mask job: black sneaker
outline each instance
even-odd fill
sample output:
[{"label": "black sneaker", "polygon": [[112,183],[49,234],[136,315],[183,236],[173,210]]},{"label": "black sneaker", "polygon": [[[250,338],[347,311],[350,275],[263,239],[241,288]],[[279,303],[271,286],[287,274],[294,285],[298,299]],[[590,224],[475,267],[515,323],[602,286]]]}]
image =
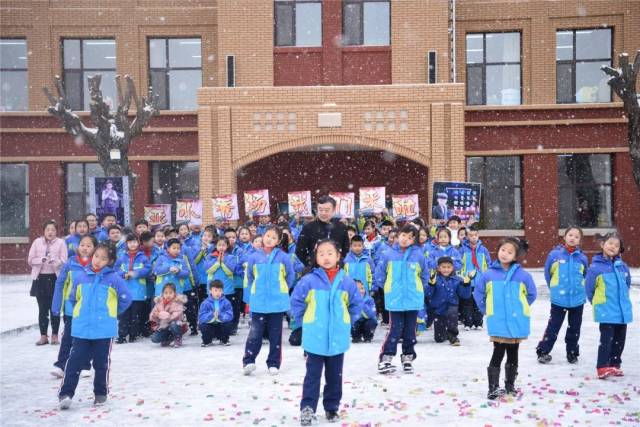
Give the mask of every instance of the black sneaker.
[{"label": "black sneaker", "polygon": [[543,353],[538,355],[538,362],[542,364],[547,364],[551,362],[552,358],[553,357],[549,354],[545,354]]},{"label": "black sneaker", "polygon": [[360,337],[353,337],[352,339],[352,343],[354,343],[354,344],[362,342],[362,338]]},{"label": "black sneaker", "polygon": [[123,344],[127,342],[125,337],[118,337],[117,341],[116,339],[116,344]]},{"label": "black sneaker", "polygon": [[212,345],[212,343],[203,343],[202,342],[201,347],[208,347]]},{"label": "black sneaker", "polygon": [[135,342],[138,339],[135,337],[129,337],[128,342],[131,343]]},{"label": "black sneaker", "polygon": [[107,400],[107,396],[105,395],[95,395],[94,400],[94,402],[93,402],[95,406],[100,406],[105,404]]},{"label": "black sneaker", "polygon": [[300,425],[303,426],[311,426],[314,421],[316,421],[316,417],[314,412],[312,408],[308,406],[306,406],[301,410],[300,419]]},{"label": "black sneaker", "polygon": [[568,354],[567,357],[567,361],[571,364],[576,364],[578,361],[578,355],[574,354]]},{"label": "black sneaker", "polygon": [[372,341],[372,339],[370,338],[365,338],[364,341],[364,343],[371,343]]},{"label": "black sneaker", "polygon": [[328,423],[335,423],[339,422],[341,418],[340,417],[337,411],[326,411],[325,413],[325,417]]},{"label": "black sneaker", "polygon": [[198,334],[199,333],[195,330],[192,330],[190,334],[190,336],[197,336]]}]

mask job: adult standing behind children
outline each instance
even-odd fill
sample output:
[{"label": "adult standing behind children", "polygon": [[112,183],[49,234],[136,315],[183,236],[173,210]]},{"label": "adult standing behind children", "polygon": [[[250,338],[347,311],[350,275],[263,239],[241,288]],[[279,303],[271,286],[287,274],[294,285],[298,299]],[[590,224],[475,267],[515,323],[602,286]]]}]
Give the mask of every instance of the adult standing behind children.
[{"label": "adult standing behind children", "polygon": [[313,263],[312,257],[316,245],[319,240],[326,239],[330,239],[336,242],[341,252],[341,258],[344,258],[349,251],[350,244],[347,232],[347,227],[336,219],[333,219],[336,207],[336,202],[331,196],[323,196],[319,198],[317,205],[317,219],[304,225],[298,239],[296,249],[296,254],[302,263],[309,268]]}]

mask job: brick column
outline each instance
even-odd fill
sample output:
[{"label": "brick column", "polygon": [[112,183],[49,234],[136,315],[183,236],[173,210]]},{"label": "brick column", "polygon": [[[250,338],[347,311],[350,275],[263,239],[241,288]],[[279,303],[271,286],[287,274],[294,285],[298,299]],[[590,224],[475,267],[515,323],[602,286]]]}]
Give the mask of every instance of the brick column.
[{"label": "brick column", "polygon": [[132,216],[132,222],[134,222],[138,219],[144,217],[144,206],[151,203],[151,193],[150,162],[146,161],[130,161],[130,167],[132,171],[137,177],[135,187],[130,189],[130,194],[133,199],[134,212]]},{"label": "brick column", "polygon": [[207,106],[199,106],[198,111],[198,135],[199,157],[199,195],[203,202],[203,223],[212,223],[212,205],[211,200],[214,191],[213,186],[214,164],[212,135],[215,123],[212,117],[211,107]]},{"label": "brick column", "polygon": [[326,1],[322,3],[322,42],[323,46],[322,53],[323,72],[322,81],[324,85],[337,85],[342,84],[343,79],[342,70],[342,43],[341,39],[342,33],[342,2],[338,1]]},{"label": "brick column", "polygon": [[[52,219],[62,226],[58,228],[58,235],[63,236],[65,223],[64,212],[64,173],[62,173],[62,164],[57,162],[29,162],[28,178],[29,184],[29,233],[31,241],[42,234],[42,226],[45,221]],[[69,222],[78,218],[67,218],[65,222]],[[83,213],[77,215],[83,215]]]},{"label": "brick column", "polygon": [[[428,171],[429,181],[428,185],[431,190],[434,181],[445,180],[446,176],[445,166],[446,164],[444,114],[445,116],[444,103],[431,103],[431,151],[430,155],[431,159],[431,164]],[[432,197],[429,197],[428,212],[430,216],[432,206]]]},{"label": "brick column", "polygon": [[450,174],[449,178],[453,181],[465,181],[466,175],[466,165],[464,151],[464,111],[462,103],[452,103],[450,106],[450,118],[449,122],[450,126],[448,130],[450,142],[450,156],[449,160],[450,170]]}]

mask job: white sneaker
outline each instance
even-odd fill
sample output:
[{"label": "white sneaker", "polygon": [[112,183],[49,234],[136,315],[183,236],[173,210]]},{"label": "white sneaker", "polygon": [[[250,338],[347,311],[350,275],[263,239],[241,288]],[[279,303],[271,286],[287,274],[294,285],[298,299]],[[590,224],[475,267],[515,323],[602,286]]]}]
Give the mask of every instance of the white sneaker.
[{"label": "white sneaker", "polygon": [[91,371],[89,370],[81,370],[80,377],[83,378],[87,378],[91,377]]},{"label": "white sneaker", "polygon": [[72,400],[72,398],[68,396],[62,396],[59,401],[59,409],[63,410],[67,410],[71,406]]},{"label": "white sneaker", "polygon": [[477,326],[476,329],[479,330],[483,330],[483,326]]},{"label": "white sneaker", "polygon": [[273,376],[278,375],[279,373],[279,369],[275,367],[269,367],[268,370],[269,374]]},{"label": "white sneaker", "polygon": [[54,367],[52,371],[50,372],[52,376],[59,379],[63,378],[64,374],[64,371],[61,369],[57,367]]},{"label": "white sneaker", "polygon": [[464,329],[466,331],[470,331],[471,328],[469,326],[465,326]]},{"label": "white sneaker", "polygon": [[246,376],[248,376],[252,374],[256,369],[256,365],[253,363],[251,363],[244,366],[243,370],[243,374]]}]

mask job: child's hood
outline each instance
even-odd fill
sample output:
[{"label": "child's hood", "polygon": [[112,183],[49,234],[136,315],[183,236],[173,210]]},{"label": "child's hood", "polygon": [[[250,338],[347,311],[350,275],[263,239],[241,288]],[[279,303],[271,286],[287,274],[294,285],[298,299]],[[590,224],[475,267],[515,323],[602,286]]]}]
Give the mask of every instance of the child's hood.
[{"label": "child's hood", "polygon": [[[176,302],[174,303],[185,304],[187,301],[187,296],[182,294],[178,294],[170,303],[170,304]],[[157,304],[163,300],[163,298],[161,294],[160,296],[156,296],[154,299],[154,303]]]}]

